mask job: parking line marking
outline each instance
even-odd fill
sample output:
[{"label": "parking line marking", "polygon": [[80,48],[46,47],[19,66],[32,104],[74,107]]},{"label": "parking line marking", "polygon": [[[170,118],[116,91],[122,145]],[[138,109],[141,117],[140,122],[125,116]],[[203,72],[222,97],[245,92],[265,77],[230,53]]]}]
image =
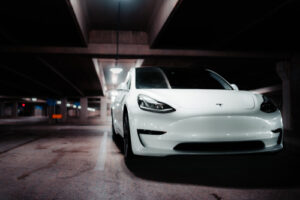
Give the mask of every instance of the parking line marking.
[{"label": "parking line marking", "polygon": [[101,142],[99,151],[96,165],[94,169],[99,171],[103,171],[105,167],[106,153],[107,142],[108,132],[104,132],[103,139],[102,137],[102,142]]}]

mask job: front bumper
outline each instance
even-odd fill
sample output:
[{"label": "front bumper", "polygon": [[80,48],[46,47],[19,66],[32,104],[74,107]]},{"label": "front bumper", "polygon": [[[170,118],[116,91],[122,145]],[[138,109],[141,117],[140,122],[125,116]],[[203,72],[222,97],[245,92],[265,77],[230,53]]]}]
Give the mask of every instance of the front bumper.
[{"label": "front bumper", "polygon": [[[208,116],[202,116],[192,112],[177,112],[166,114],[149,113],[149,112],[137,110],[134,114],[130,116],[130,125],[133,151],[135,155],[154,156],[183,155],[204,155],[227,154],[237,154],[254,153],[279,151],[283,148],[282,139],[278,138],[283,136],[278,133],[271,132],[277,129],[282,129],[282,119],[279,111],[271,114],[268,114],[260,112],[252,113],[248,115],[226,115],[218,116],[214,115]],[[263,143],[265,147],[258,149],[248,149],[229,151],[203,151],[177,150],[173,149],[179,144],[184,143],[204,143],[216,142],[220,143],[227,142],[243,142],[246,141],[259,141]],[[138,134],[137,129],[160,131],[166,132],[166,133],[159,135]]]}]

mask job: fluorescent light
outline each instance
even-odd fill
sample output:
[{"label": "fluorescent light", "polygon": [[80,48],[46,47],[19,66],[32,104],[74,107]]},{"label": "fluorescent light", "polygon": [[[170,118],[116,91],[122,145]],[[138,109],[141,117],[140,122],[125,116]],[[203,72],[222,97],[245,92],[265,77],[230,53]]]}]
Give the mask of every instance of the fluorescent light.
[{"label": "fluorescent light", "polygon": [[37,100],[37,98],[32,98],[31,100],[34,102],[38,101]]},{"label": "fluorescent light", "polygon": [[73,105],[73,108],[76,108],[76,105]]},{"label": "fluorescent light", "polygon": [[89,111],[95,112],[95,109],[93,108],[88,108],[88,112]]},{"label": "fluorescent light", "polygon": [[122,72],[123,70],[123,69],[118,67],[114,67],[110,69],[111,72],[115,74],[118,74]]},{"label": "fluorescent light", "polygon": [[59,105],[62,103],[59,99],[56,103]]},{"label": "fluorescent light", "polygon": [[67,102],[66,106],[69,107],[72,105],[68,103]]},{"label": "fluorescent light", "polygon": [[79,104],[78,109],[81,109],[81,106]]},{"label": "fluorescent light", "polygon": [[118,80],[118,75],[117,74],[113,74],[112,77],[112,82],[113,84],[117,84]]}]

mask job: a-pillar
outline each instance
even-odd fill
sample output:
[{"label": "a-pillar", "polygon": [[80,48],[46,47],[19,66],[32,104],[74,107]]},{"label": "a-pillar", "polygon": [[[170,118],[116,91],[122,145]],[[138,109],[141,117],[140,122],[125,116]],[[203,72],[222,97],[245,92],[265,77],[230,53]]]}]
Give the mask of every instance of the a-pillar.
[{"label": "a-pillar", "polygon": [[61,107],[62,121],[65,122],[67,121],[67,99],[65,98],[64,97],[61,101]]},{"label": "a-pillar", "polygon": [[80,107],[81,105],[80,114],[80,120],[81,122],[85,122],[87,120],[88,116],[88,101],[87,97],[84,97],[80,98]]},{"label": "a-pillar", "polygon": [[13,102],[12,105],[12,111],[11,109],[12,113],[11,111],[12,117],[17,117],[18,115],[18,102]]},{"label": "a-pillar", "polygon": [[107,121],[107,101],[106,97],[101,97],[100,106],[100,120],[103,121]]},{"label": "a-pillar", "polygon": [[291,86],[291,62],[286,61],[282,61],[277,63],[277,72],[280,77],[282,81],[282,111],[283,119],[284,129],[288,130],[292,130],[292,106],[291,97],[292,93]]},{"label": "a-pillar", "polygon": [[53,120],[52,116],[55,112],[55,107],[51,105],[48,105],[47,109],[48,121],[49,124],[53,124],[54,122],[54,120]]}]

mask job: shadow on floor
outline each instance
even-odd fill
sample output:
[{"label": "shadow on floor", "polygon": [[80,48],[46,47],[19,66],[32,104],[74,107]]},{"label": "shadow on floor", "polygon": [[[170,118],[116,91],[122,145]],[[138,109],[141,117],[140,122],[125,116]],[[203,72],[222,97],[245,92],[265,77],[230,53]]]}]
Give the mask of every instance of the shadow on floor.
[{"label": "shadow on floor", "polygon": [[[300,186],[300,164],[296,164],[300,158],[296,155],[291,155],[287,152],[284,151],[277,154],[263,154],[219,156],[176,156],[160,158],[150,157],[140,157],[125,164],[131,172],[136,176],[140,178],[161,182],[166,182],[192,184],[218,187],[239,188],[287,188]],[[115,142],[119,149],[122,150],[122,142],[119,137]]]},{"label": "shadow on floor", "polygon": [[300,185],[299,179],[300,177],[299,167],[296,163],[299,159],[281,155],[244,155],[242,156],[199,156],[177,157],[155,158],[142,158],[126,163],[129,170],[138,177],[155,181],[181,183],[202,185],[220,187],[249,188],[271,188],[269,187],[287,188]]}]

